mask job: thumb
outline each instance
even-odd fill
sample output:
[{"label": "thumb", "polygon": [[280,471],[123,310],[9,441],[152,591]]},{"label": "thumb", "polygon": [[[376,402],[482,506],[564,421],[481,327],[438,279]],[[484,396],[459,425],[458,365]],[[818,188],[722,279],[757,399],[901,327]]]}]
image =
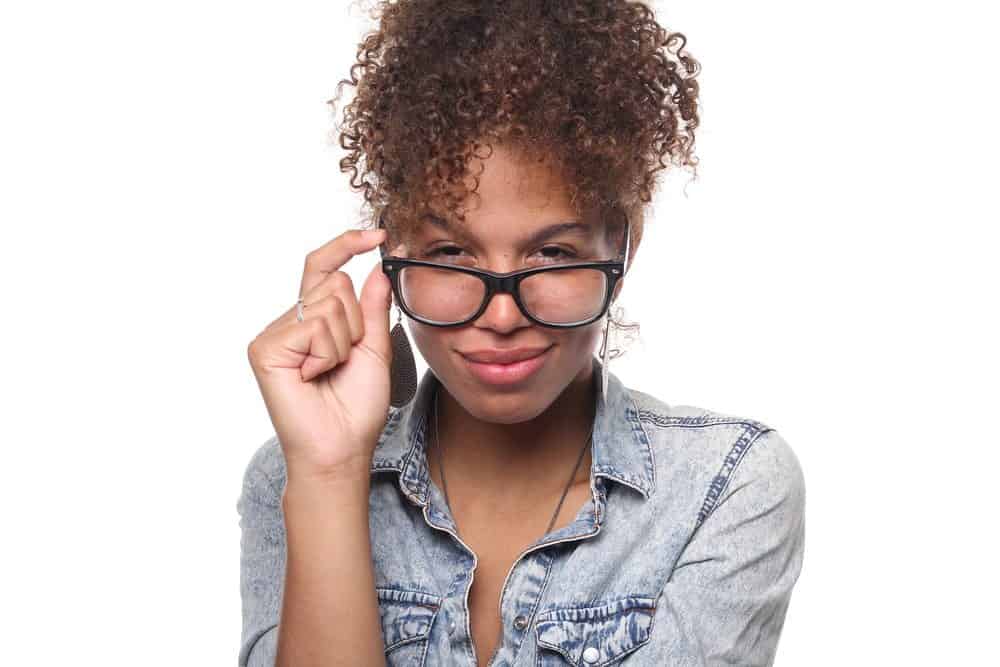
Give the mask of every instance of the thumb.
[{"label": "thumb", "polygon": [[373,266],[362,287],[359,301],[364,327],[364,336],[361,343],[368,347],[381,356],[388,365],[391,361],[391,347],[389,331],[389,311],[392,301],[391,281],[382,271],[382,265],[380,261]]}]

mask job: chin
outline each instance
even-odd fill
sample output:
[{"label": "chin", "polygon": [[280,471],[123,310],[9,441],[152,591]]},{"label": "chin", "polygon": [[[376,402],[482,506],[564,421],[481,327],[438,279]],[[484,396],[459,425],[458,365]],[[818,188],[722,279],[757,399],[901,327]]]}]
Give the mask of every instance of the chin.
[{"label": "chin", "polygon": [[[448,391],[470,415],[481,421],[500,424],[514,424],[532,420],[546,411],[582,372],[577,366],[563,368],[567,361],[558,354],[553,354],[544,368],[528,381],[511,387],[491,386],[480,381],[468,371],[464,361],[458,353],[451,353],[444,359],[429,363],[433,371]],[[586,370],[590,368],[590,357],[585,355]]]},{"label": "chin", "polygon": [[502,424],[513,424],[525,422],[537,417],[545,411],[551,404],[553,400],[547,400],[537,392],[533,392],[526,394],[500,394],[494,395],[474,392],[468,395],[453,393],[455,397],[472,416],[480,421]]},{"label": "chin", "polygon": [[527,382],[508,387],[486,385],[468,372],[465,361],[455,352],[453,357],[442,365],[433,364],[432,369],[453,397],[476,419],[493,423],[512,424],[531,420],[544,412],[560,394],[564,387],[550,368],[544,368]]}]

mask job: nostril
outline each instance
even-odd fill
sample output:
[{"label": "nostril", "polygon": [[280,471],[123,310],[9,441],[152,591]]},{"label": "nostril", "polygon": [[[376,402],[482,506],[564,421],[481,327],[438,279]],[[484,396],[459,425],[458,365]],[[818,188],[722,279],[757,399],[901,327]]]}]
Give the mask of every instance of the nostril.
[{"label": "nostril", "polygon": [[495,322],[499,320],[505,321],[514,320],[521,322],[528,320],[519,307],[513,295],[501,293],[493,294],[486,304],[479,320],[487,319]]}]

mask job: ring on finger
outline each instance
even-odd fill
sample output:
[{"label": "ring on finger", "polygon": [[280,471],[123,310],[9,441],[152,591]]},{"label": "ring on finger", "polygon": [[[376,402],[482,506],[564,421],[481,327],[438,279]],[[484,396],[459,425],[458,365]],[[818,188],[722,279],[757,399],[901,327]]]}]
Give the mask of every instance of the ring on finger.
[{"label": "ring on finger", "polygon": [[304,321],[304,316],[303,311],[306,306],[303,302],[302,297],[299,297],[296,303],[296,318],[298,322]]}]

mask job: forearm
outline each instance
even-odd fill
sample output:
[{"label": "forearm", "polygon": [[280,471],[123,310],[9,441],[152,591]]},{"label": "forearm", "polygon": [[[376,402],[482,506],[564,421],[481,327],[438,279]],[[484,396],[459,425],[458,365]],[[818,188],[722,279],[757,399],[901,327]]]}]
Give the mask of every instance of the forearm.
[{"label": "forearm", "polygon": [[370,541],[369,518],[369,478],[367,469],[361,474],[335,482],[288,478],[282,501],[287,538],[287,562],[278,639],[276,667],[359,665],[376,667],[385,665],[382,633],[379,619]]}]

